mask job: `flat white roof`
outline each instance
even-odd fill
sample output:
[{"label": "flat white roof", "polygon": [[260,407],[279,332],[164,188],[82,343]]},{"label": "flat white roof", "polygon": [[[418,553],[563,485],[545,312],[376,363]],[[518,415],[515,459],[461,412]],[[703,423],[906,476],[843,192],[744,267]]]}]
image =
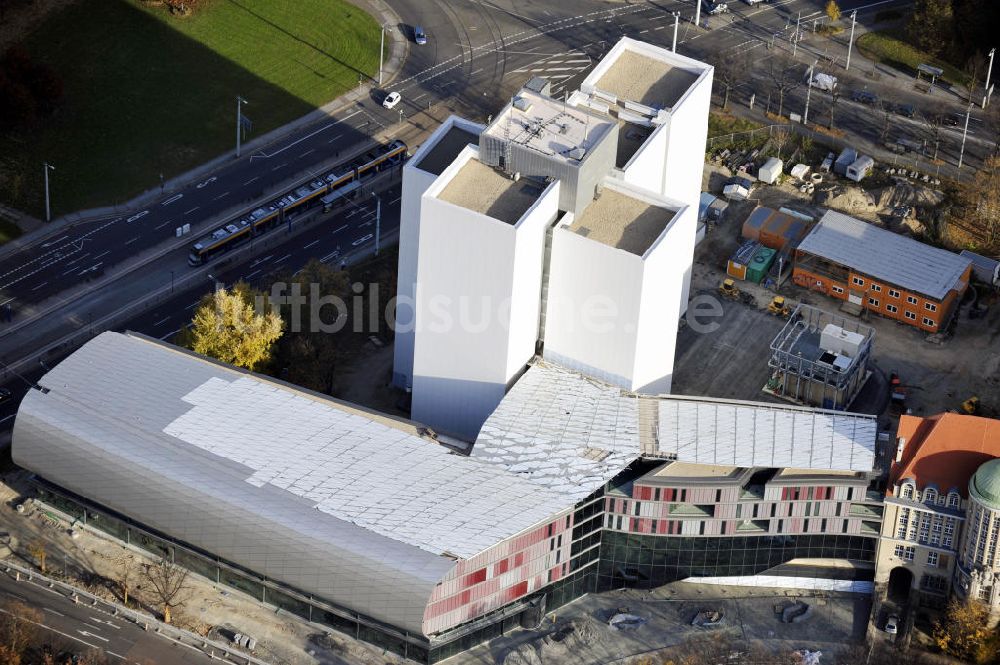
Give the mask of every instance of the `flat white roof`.
[{"label": "flat white roof", "polygon": [[576,216],[569,227],[570,231],[587,238],[643,257],[662,235],[676,215],[676,211],[663,204],[658,205],[610,187],[604,187],[599,198],[593,201],[580,213]]},{"label": "flat white roof", "polygon": [[792,467],[819,470],[872,471],[878,420],[871,416],[815,409],[697,397],[637,395],[546,361],[536,360],[483,426],[471,455],[497,463],[541,486],[585,497],[645,453],[691,463],[743,467]]},{"label": "flat white roof", "polygon": [[900,235],[835,211],[827,211],[810,233],[803,240],[797,249],[845,266],[874,278],[936,300],[943,300],[951,290],[960,287],[963,273],[971,263],[969,258]]},{"label": "flat white roof", "polygon": [[543,155],[580,161],[592,147],[606,135],[614,125],[612,121],[588,111],[531,91],[522,89],[485,130],[485,134],[523,146]]}]

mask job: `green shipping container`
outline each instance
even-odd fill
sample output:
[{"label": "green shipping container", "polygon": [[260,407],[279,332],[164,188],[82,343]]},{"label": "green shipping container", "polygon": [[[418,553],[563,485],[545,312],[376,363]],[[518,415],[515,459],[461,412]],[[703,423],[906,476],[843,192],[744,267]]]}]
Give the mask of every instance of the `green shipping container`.
[{"label": "green shipping container", "polygon": [[755,283],[760,283],[767,274],[774,259],[776,254],[775,250],[768,247],[761,246],[756,251],[748,264],[746,274],[746,280]]}]

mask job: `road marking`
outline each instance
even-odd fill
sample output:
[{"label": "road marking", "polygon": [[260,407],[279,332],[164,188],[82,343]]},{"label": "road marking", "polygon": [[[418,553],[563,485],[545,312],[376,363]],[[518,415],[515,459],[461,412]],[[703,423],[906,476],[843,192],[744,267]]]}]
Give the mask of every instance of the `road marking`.
[{"label": "road marking", "polygon": [[367,234],[359,238],[352,243],[352,246],[356,247],[366,242],[374,237],[373,234]]},{"label": "road marking", "polygon": [[332,138],[326,142],[329,144],[334,142],[343,136],[343,134],[338,134]]},{"label": "road marking", "polygon": [[282,168],[288,164],[286,163],[282,163],[282,164],[275,167],[271,169],[272,172],[276,171]]},{"label": "road marking", "polygon": [[126,223],[131,223],[145,216],[149,213],[149,210],[144,210],[126,219]]},{"label": "road marking", "polygon": [[157,327],[166,322],[169,321],[170,317],[168,316],[167,316],[153,324],[154,327]]},{"label": "road marking", "polygon": [[320,259],[321,262],[325,262],[331,258],[335,258],[340,255],[340,250],[337,250],[325,256]]},{"label": "road marking", "polygon": [[330,123],[315,131],[307,135],[302,137],[295,141],[271,154],[255,154],[250,157],[250,161],[252,162],[254,158],[268,158],[273,157],[279,154],[305,140],[335,125],[335,123]]},{"label": "road marking", "polygon": [[349,226],[345,224],[345,225],[342,226],[336,229],[332,232],[332,235],[336,234],[345,229]]},{"label": "road marking", "polygon": [[642,29],[644,30],[640,30],[640,34],[643,34],[649,32],[649,29]]},{"label": "road marking", "polygon": [[41,288],[47,284],[47,280],[46,282],[43,282],[32,289],[31,290],[31,291],[35,291]]},{"label": "road marking", "polygon": [[315,245],[320,241],[318,240],[316,240],[304,246],[303,249],[307,249]]},{"label": "road marking", "polygon": [[259,179],[259,176],[256,176],[244,182],[243,185],[247,185]]},{"label": "road marking", "polygon": [[172,197],[162,202],[160,206],[165,206],[170,204],[184,197],[184,195],[179,193]]},{"label": "road marking", "polygon": [[58,616],[65,617],[66,615],[60,612],[50,608],[42,606],[42,610],[53,614],[54,614]]},{"label": "road marking", "polygon": [[159,338],[162,341],[179,333],[181,329],[177,329]]},{"label": "road marking", "polygon": [[[65,276],[71,273],[77,272],[75,268],[70,268],[72,269],[68,270],[61,274],[61,276]],[[71,264],[66,264],[69,265]]]},{"label": "road marking", "polygon": [[185,307],[184,309],[187,310],[191,309],[199,305],[201,301],[199,300]]},{"label": "road marking", "polygon": [[228,191],[224,193],[219,195],[220,196],[215,197],[212,199],[213,201],[218,200],[228,195],[229,193]]},{"label": "road marking", "polygon": [[401,197],[397,197],[397,198],[390,201],[389,200],[389,205],[392,205],[401,200]]},{"label": "road marking", "polygon": [[424,93],[420,95],[411,99],[411,101],[416,102],[423,98],[427,96],[427,93]]},{"label": "road marking", "polygon": [[[2,419],[0,419],[0,423],[2,423],[15,417],[16,414],[12,414]],[[14,597],[18,597],[16,595],[12,594],[9,595],[14,595]]]},{"label": "road marking", "polygon": [[96,623],[108,626],[115,629],[120,630],[120,627],[114,624],[112,621],[103,619],[104,618],[90,616],[90,620]]},{"label": "road marking", "polygon": [[315,152],[315,148],[313,148],[301,154],[300,153],[299,157],[302,158],[314,152]]},{"label": "road marking", "polygon": [[[96,639],[106,642],[106,643],[110,641],[109,639],[83,630],[78,629],[77,632],[86,637],[90,637]],[[88,623],[84,625],[89,625]]]},{"label": "road marking", "polygon": [[471,72],[469,76],[473,76],[485,70],[483,69],[485,68],[480,68],[476,70]]},{"label": "road marking", "polygon": [[163,223],[155,227],[154,226],[154,230],[158,230],[171,223],[172,220],[168,220]]},{"label": "road marking", "polygon": [[201,189],[217,180],[217,177],[213,176],[195,186],[197,189]]},{"label": "road marking", "polygon": [[111,252],[110,251],[106,251],[94,257],[94,261],[95,260],[102,258],[102,257],[107,255]]},{"label": "road marking", "polygon": [[290,254],[286,254],[286,255],[280,258],[275,260],[274,263],[279,263],[287,259],[291,256]]},{"label": "road marking", "polygon": [[195,206],[195,207],[185,212],[184,215],[187,215],[199,209],[199,206]]},{"label": "road marking", "polygon": [[127,246],[127,245],[131,244],[139,239],[139,237],[138,236],[126,241],[125,245]]},{"label": "road marking", "polygon": [[255,271],[245,276],[246,279],[249,279],[258,274],[262,271],[258,270],[255,270]]},{"label": "road marking", "polygon": [[44,243],[40,246],[43,248],[47,248],[55,244],[64,240],[68,239],[70,237],[67,235],[55,240]]}]

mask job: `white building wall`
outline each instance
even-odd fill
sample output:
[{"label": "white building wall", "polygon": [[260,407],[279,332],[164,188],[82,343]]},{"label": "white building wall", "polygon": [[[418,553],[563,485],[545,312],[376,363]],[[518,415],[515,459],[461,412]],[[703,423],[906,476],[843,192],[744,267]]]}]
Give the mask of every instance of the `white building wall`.
[{"label": "white building wall", "polygon": [[393,384],[404,389],[412,386],[415,312],[414,308],[420,219],[421,196],[437,177],[433,174],[425,172],[408,163],[403,170],[401,197],[399,251],[397,288],[396,323],[394,342]]},{"label": "white building wall", "polygon": [[481,426],[505,394],[507,383],[533,355],[537,330],[542,267],[541,256],[545,226],[555,218],[559,189],[556,183],[551,184],[515,226],[436,198],[467,160],[479,153],[469,146],[422,196],[416,293],[417,327],[415,333],[411,417],[440,432],[473,441]]},{"label": "white building wall", "polygon": [[[558,228],[553,232],[546,317],[544,358],[628,389],[632,389],[635,363],[635,339],[639,316],[643,264],[641,257],[588,239],[565,228]],[[572,215],[566,215],[566,224],[572,223]]]},{"label": "white building wall", "polygon": [[417,263],[421,197],[437,178],[435,174],[416,168],[422,159],[452,127],[456,126],[474,133],[480,132],[484,126],[452,115],[415,151],[403,170],[401,197],[397,290],[396,323],[394,344],[393,385],[404,389],[412,386],[415,310],[415,287],[417,276]]},{"label": "white building wall", "polygon": [[691,258],[689,241],[693,241],[690,232],[696,222],[696,211],[688,206],[679,211],[666,233],[648,252],[644,262],[633,374],[634,390],[645,393],[670,393],[678,325],[678,321],[686,305],[683,293],[685,279],[689,274]]},{"label": "white building wall", "polygon": [[661,125],[654,130],[643,146],[622,169],[623,180],[631,185],[653,192],[662,194],[664,190],[665,168],[668,132],[666,125]]},{"label": "white building wall", "polygon": [[700,197],[708,127],[713,71],[709,71],[702,75],[671,110],[669,122],[665,126],[667,134],[664,179],[661,193],[697,209]]}]

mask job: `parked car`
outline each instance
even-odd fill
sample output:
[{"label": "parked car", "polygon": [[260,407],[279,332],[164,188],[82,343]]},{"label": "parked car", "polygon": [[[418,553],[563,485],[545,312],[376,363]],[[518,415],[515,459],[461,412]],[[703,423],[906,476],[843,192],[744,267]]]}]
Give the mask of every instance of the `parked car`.
[{"label": "parked car", "polygon": [[896,104],[894,108],[895,112],[898,114],[908,118],[914,118],[916,110],[912,104]]},{"label": "parked car", "polygon": [[947,126],[956,127],[963,123],[963,119],[961,115],[955,114],[950,114],[943,117],[942,120],[943,124]]},{"label": "parked car", "polygon": [[401,97],[400,93],[396,92],[390,92],[384,99],[382,104],[384,108],[389,109],[393,109],[401,101]]},{"label": "parked car", "polygon": [[414,26],[414,40],[416,44],[421,45],[425,45],[427,42],[427,38],[426,34],[424,30],[421,26]]},{"label": "parked car", "polygon": [[875,105],[880,101],[877,95],[871,92],[862,90],[857,90],[852,93],[852,101],[858,102],[866,104]]},{"label": "parked car", "polygon": [[885,632],[889,634],[894,635],[898,633],[898,625],[900,620],[898,616],[894,614],[888,616],[885,626]]}]

